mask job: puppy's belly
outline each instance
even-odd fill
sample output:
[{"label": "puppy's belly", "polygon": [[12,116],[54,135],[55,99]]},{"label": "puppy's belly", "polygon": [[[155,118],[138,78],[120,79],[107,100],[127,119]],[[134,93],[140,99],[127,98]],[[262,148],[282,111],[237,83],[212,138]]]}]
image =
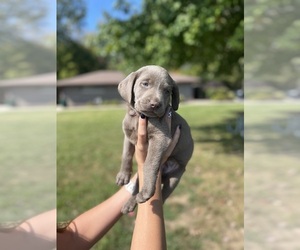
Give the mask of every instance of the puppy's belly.
[{"label": "puppy's belly", "polygon": [[180,166],[174,159],[169,159],[163,164],[162,171],[162,175],[164,176],[169,175],[173,172],[177,171]]}]

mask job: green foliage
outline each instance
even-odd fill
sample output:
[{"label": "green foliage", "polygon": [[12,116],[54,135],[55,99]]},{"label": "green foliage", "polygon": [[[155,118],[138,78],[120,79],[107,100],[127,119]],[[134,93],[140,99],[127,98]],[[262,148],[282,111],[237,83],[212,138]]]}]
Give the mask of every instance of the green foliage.
[{"label": "green foliage", "polygon": [[53,44],[54,36],[43,37],[43,33],[40,38],[37,34],[42,33],[42,25],[47,13],[47,9],[44,1],[42,0],[33,1],[29,0],[14,0],[10,1],[1,1],[0,6],[0,20],[1,24],[0,31],[0,41],[1,45],[0,50],[0,79],[14,78],[51,72],[55,70],[55,54],[53,46],[47,46],[47,42]]},{"label": "green foliage", "polygon": [[99,40],[102,45],[99,52],[104,56],[110,56],[112,65],[118,63],[122,69],[129,71],[146,64],[158,64],[170,69],[176,69],[181,67],[192,68],[194,73],[206,79],[218,79],[230,81],[232,89],[240,86],[243,75],[242,61],[243,55],[243,1],[238,0],[210,1],[163,0],[155,1],[145,0],[142,10],[138,13],[133,14],[129,19],[121,19],[113,18],[107,15],[107,21],[100,26]]},{"label": "green foliage", "polygon": [[[265,1],[259,1],[259,4],[252,1],[246,1],[245,12],[245,49],[246,60],[245,67],[245,80],[262,81],[270,83],[274,86],[284,89],[294,88],[299,81],[300,57],[300,32],[299,34],[300,23],[299,14],[300,2],[289,0],[285,1],[277,0],[269,0]],[[248,84],[251,85],[250,81]]]},{"label": "green foliage", "polygon": [[104,67],[105,64],[100,64],[99,60],[92,50],[88,48],[82,44],[75,38],[80,32],[83,25],[84,20],[86,12],[86,9],[83,1],[71,0],[59,0],[57,8],[57,71],[58,79],[70,77],[80,74],[99,69],[99,68]]},{"label": "green foliage", "polygon": [[58,40],[60,40],[66,38],[70,38],[74,33],[79,32],[83,25],[83,23],[86,13],[86,8],[84,4],[83,0],[58,0],[57,3],[57,30]]},{"label": "green foliage", "polygon": [[57,48],[57,71],[58,79],[70,77],[80,74],[99,69],[100,64],[97,57],[87,48],[82,45],[78,42],[71,39],[66,39],[58,41]]},{"label": "green foliage", "polygon": [[282,91],[270,86],[261,86],[261,87],[254,89],[256,88],[248,88],[246,93],[246,97],[247,99],[260,100],[281,100],[285,98],[286,96],[285,92]]},{"label": "green foliage", "polygon": [[47,12],[46,4],[45,4],[44,0],[38,0],[34,1],[30,0],[17,0],[3,1],[0,2],[0,19],[1,23],[0,32],[1,36],[8,34],[20,34],[24,35],[27,32],[31,32],[37,28],[42,22]]},{"label": "green foliage", "polygon": [[219,87],[217,88],[210,88],[206,89],[206,94],[209,99],[218,100],[231,100],[235,97],[233,92],[227,88],[225,87]]},{"label": "green foliage", "polygon": [[20,37],[13,35],[8,35],[8,34],[4,37],[0,37],[1,44],[0,53],[0,58],[3,58],[0,61],[0,78],[3,79],[14,78],[33,75],[51,72],[54,72],[56,68],[56,62],[55,53],[53,49],[44,46],[31,41],[28,41]]}]

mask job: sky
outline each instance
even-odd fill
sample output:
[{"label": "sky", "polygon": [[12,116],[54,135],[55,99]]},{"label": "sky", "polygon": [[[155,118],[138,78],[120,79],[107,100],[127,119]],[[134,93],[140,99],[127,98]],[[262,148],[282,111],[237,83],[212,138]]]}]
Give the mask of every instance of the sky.
[{"label": "sky", "polygon": [[[114,8],[115,2],[114,0],[84,0],[86,4],[87,10],[87,15],[85,21],[85,26],[82,28],[87,32],[93,32],[97,30],[97,26],[100,22],[104,20],[103,17],[103,12],[105,11],[112,15],[112,16],[120,18],[126,18],[126,16],[122,13],[120,11],[116,11]],[[129,2],[134,6],[134,10],[138,11],[141,7],[142,0],[130,0],[127,2]]]},{"label": "sky", "polygon": [[47,16],[44,18],[43,23],[44,21],[43,25],[45,26],[45,28],[55,32],[56,30],[56,1],[48,0],[43,0],[45,1],[45,5],[47,9]]},{"label": "sky", "polygon": [[[116,0],[82,0],[85,2],[87,11],[83,28],[85,33],[89,33],[97,31],[98,24],[102,21],[104,21],[103,12],[107,12],[114,17],[124,19],[129,17],[120,12],[115,9],[114,8]],[[43,0],[47,6],[48,12],[47,10],[47,15],[44,20],[42,25],[45,33],[50,32],[56,32],[56,2],[52,0]],[[144,0],[126,0],[131,3],[135,12],[139,11],[141,9],[142,1]]]},{"label": "sky", "polygon": [[113,2],[115,1],[107,0],[85,0],[87,9],[87,14],[86,16],[84,29],[88,32],[92,32],[96,30],[98,22],[99,23],[102,19],[103,21],[103,17],[102,15],[104,11],[106,11],[110,13],[114,13],[113,6]]}]

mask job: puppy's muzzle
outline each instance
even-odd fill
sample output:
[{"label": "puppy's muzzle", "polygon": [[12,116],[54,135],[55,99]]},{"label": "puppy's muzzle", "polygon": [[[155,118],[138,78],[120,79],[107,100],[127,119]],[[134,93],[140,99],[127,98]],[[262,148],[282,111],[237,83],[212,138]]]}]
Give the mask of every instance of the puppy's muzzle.
[{"label": "puppy's muzzle", "polygon": [[149,104],[149,109],[155,110],[160,108],[162,105],[162,103],[158,101],[154,100],[150,100],[148,106]]}]

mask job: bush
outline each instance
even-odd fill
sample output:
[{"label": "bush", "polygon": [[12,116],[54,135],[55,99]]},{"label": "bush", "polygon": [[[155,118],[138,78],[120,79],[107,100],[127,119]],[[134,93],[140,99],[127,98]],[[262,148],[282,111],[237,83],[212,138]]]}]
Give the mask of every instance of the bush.
[{"label": "bush", "polygon": [[283,91],[267,86],[263,86],[265,87],[258,87],[254,89],[250,88],[245,92],[245,97],[249,100],[280,100],[284,99],[286,95],[285,94]]},{"label": "bush", "polygon": [[215,88],[210,88],[206,89],[206,95],[209,99],[218,100],[230,100],[234,99],[235,96],[233,92],[227,88],[225,87],[219,87]]}]

